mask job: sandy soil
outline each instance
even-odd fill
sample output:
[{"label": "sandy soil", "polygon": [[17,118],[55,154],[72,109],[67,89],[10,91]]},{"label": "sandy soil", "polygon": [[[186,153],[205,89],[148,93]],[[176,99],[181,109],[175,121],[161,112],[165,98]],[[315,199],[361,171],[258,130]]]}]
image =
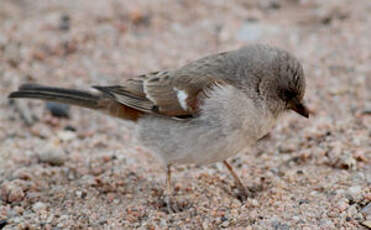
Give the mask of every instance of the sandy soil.
[{"label": "sandy soil", "polygon": [[[220,229],[371,229],[371,145],[371,64],[371,0],[295,1],[266,0],[262,1],[184,0],[173,1],[75,0],[53,1],[0,0],[0,229]],[[303,63],[308,83],[306,100],[314,114],[308,121],[292,113],[285,115],[269,136],[250,151],[241,153],[230,161],[253,194],[243,203],[237,199],[233,180],[223,165],[177,167],[174,176],[177,201],[183,208],[183,212],[168,214],[161,199],[164,187],[165,174],[161,162],[132,141],[130,124],[86,110],[74,107],[69,110],[70,118],[57,118],[52,116],[43,102],[34,101],[9,102],[5,96],[23,82],[30,82],[86,89],[92,84],[114,84],[136,74],[177,67],[208,54],[240,47],[257,41],[281,47],[295,54]]]}]

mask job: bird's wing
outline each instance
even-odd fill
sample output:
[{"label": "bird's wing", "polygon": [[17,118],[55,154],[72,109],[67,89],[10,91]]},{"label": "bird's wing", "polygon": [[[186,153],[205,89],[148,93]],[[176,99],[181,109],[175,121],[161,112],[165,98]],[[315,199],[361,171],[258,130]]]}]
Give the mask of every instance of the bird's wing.
[{"label": "bird's wing", "polygon": [[147,113],[153,113],[171,117],[186,118],[195,116],[199,111],[199,106],[203,97],[207,96],[207,90],[216,85],[227,84],[219,79],[207,76],[191,76],[184,74],[173,74],[170,72],[154,72],[152,73],[138,76],[127,81],[123,85],[110,86],[106,87],[94,86],[94,88],[108,95],[118,102],[134,109]]}]

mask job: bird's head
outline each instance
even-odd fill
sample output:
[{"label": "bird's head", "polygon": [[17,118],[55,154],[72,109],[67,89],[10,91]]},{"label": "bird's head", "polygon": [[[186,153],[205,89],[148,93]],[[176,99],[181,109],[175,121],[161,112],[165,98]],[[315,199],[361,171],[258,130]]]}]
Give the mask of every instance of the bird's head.
[{"label": "bird's head", "polygon": [[306,86],[304,73],[303,68],[299,61],[294,57],[288,53],[280,50],[277,56],[273,61],[272,76],[267,78],[265,83],[270,89],[267,93],[266,97],[270,98],[271,102],[269,106],[274,113],[278,115],[282,112],[290,110],[294,111],[307,119],[309,116],[309,111],[304,104],[303,99],[305,91],[305,86]]}]

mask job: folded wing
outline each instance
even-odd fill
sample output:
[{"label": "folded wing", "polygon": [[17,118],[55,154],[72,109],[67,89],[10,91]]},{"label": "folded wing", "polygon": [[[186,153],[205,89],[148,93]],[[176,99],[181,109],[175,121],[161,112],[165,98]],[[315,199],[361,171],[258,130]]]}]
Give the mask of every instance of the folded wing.
[{"label": "folded wing", "polygon": [[183,75],[174,75],[170,72],[154,72],[152,73],[138,76],[127,81],[123,85],[109,86],[108,87],[94,86],[94,88],[108,95],[118,102],[134,109],[147,113],[153,113],[178,118],[187,118],[195,116],[199,113],[199,106],[202,102],[202,98],[207,96],[207,91],[213,86],[217,84],[224,84],[226,83],[213,77],[203,76],[199,77]]}]

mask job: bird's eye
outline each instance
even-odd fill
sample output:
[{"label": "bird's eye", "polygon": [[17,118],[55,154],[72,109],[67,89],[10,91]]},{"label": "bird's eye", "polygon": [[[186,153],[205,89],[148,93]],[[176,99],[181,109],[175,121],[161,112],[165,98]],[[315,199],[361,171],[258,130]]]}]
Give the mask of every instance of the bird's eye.
[{"label": "bird's eye", "polygon": [[285,90],[284,89],[283,94],[282,96],[285,101],[289,101],[294,98],[297,94],[293,91],[289,90]]}]

